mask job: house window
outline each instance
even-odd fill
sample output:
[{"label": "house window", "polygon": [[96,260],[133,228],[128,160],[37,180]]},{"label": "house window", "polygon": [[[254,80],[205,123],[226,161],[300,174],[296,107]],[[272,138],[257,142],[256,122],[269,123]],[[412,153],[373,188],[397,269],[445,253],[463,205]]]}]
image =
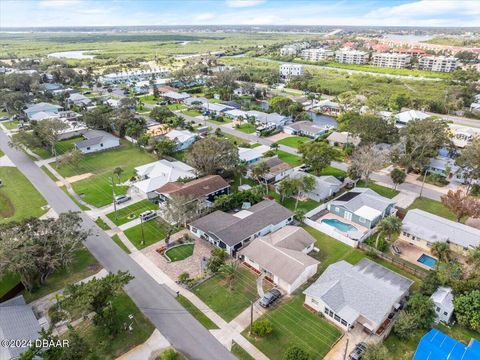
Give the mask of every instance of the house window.
[{"label": "house window", "polygon": [[441,310],[440,307],[436,307],[436,312],[439,312]]},{"label": "house window", "polygon": [[347,322],[346,321],[342,319],[341,322],[342,325],[347,326]]},{"label": "house window", "polygon": [[87,147],[87,150],[90,150],[90,147]]},{"label": "house window", "polygon": [[365,223],[366,221],[366,219],[362,217],[359,217],[359,221],[362,223]]},{"label": "house window", "polygon": [[449,314],[446,312],[444,312],[443,315],[447,316]]},{"label": "house window", "polygon": [[340,322],[341,320],[341,318],[337,315],[335,313],[334,318],[337,322]]},{"label": "house window", "polygon": [[100,147],[103,147],[103,143],[102,144],[101,142]]},{"label": "house window", "polygon": [[312,298],[311,300],[312,304],[318,305],[319,304],[318,301]]}]

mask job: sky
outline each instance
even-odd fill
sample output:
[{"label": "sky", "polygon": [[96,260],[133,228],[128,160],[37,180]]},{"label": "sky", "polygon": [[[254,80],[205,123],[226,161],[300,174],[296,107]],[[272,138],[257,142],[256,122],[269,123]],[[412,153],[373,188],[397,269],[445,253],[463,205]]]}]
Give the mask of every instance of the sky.
[{"label": "sky", "polygon": [[385,26],[480,26],[480,0],[340,0],[336,1],[312,0],[181,0],[174,1],[166,0],[0,0],[0,29],[4,27],[94,26],[163,25],[209,25],[213,24],[224,25],[352,25]]}]

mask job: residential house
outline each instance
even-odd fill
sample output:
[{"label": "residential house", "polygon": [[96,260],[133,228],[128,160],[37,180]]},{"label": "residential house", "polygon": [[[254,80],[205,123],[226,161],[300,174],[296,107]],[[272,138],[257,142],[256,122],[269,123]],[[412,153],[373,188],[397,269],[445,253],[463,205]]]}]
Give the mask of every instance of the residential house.
[{"label": "residential house", "polygon": [[75,147],[80,151],[85,154],[101,151],[112,149],[120,146],[120,139],[117,137],[107,132],[100,130],[89,130],[83,134],[84,140],[75,143]]},{"label": "residential house", "polygon": [[305,70],[305,66],[301,64],[287,63],[283,63],[285,64],[281,64],[279,70],[279,74],[281,79],[290,79],[290,78],[299,76],[303,75]]},{"label": "residential house", "polygon": [[202,107],[206,112],[211,113],[218,115],[222,115],[226,112],[230,110],[231,110],[235,109],[231,107],[223,104],[214,103],[210,103],[208,102],[203,104],[202,103]]},{"label": "residential house", "polygon": [[195,235],[208,241],[218,247],[225,249],[230,255],[234,256],[238,250],[260,236],[263,236],[282,228],[293,221],[293,213],[273,200],[264,200],[248,208],[235,213],[227,213],[220,211],[216,211],[194,221],[188,225],[190,231]]},{"label": "residential house", "polygon": [[480,359],[480,342],[475,339],[471,339],[468,345],[465,344],[453,338],[434,328],[422,337],[413,356],[413,360],[476,360]]},{"label": "residential house", "polygon": [[324,315],[327,320],[346,330],[350,329],[354,326],[358,326],[365,331],[371,334],[381,335],[387,326],[391,323],[390,316],[400,309],[405,298],[408,294],[413,281],[402,276],[364,257],[358,264],[354,265],[342,260],[329,266],[312,285],[304,291],[306,306]]},{"label": "residential house", "polygon": [[173,198],[182,198],[190,200],[199,200],[207,206],[211,207],[215,198],[221,195],[229,194],[230,185],[219,175],[209,175],[204,177],[190,181],[185,183],[177,181],[168,183],[159,188],[155,191],[158,195],[158,199],[160,203],[169,201]]},{"label": "residential house", "polygon": [[248,113],[248,112],[241,110],[237,109],[233,109],[231,110],[225,111],[224,115],[234,120],[240,121],[247,120],[249,116]]},{"label": "residential house", "polygon": [[261,145],[253,148],[246,148],[240,147],[238,148],[239,156],[240,160],[245,162],[249,165],[257,163],[263,156],[263,155],[271,149],[267,146],[265,145]]},{"label": "residential house", "polygon": [[316,102],[314,107],[320,110],[320,112],[333,116],[337,116],[341,111],[342,109],[340,104],[339,103],[328,100],[322,100]]},{"label": "residential house", "polygon": [[105,101],[106,104],[113,108],[119,108],[121,105],[121,101],[118,99],[109,99]]},{"label": "residential house", "polygon": [[185,92],[181,93],[174,91],[170,91],[163,93],[161,96],[171,101],[176,103],[180,103],[191,97],[191,95]]},{"label": "residential house", "polygon": [[338,132],[334,131],[328,136],[326,140],[328,141],[331,146],[342,146],[342,147],[347,144],[351,144],[355,146],[359,145],[361,141],[360,137],[352,134],[348,132]]},{"label": "residential house", "polygon": [[306,254],[313,250],[315,240],[307,231],[300,227],[292,226],[287,226],[264,236],[259,237],[239,252],[240,257],[246,265],[253,269],[258,273],[263,274],[273,282],[277,286],[282,289],[288,294],[290,294],[307,281],[317,272],[319,261]]},{"label": "residential house", "polygon": [[264,124],[273,124],[278,127],[285,126],[283,125],[287,124],[290,119],[289,117],[276,113],[267,113],[259,111],[253,110],[251,110],[246,112],[248,117],[252,117],[256,119],[257,122]]},{"label": "residential house", "polygon": [[65,87],[61,84],[57,83],[44,83],[40,85],[40,87],[44,93],[51,93],[57,90],[60,90],[64,88]]},{"label": "residential house", "polygon": [[310,121],[301,121],[295,122],[284,126],[283,131],[288,134],[294,135],[305,136],[315,139],[324,134],[328,131],[331,127],[327,125],[321,126],[317,125]]},{"label": "residential house", "polygon": [[399,239],[407,242],[429,252],[434,243],[439,242],[443,242],[448,244],[451,251],[460,254],[466,255],[469,250],[480,246],[480,230],[475,228],[458,222],[452,221],[428,212],[418,209],[413,209],[408,211],[403,221],[402,230]]},{"label": "residential house", "polygon": [[176,149],[177,151],[181,151],[189,148],[195,142],[197,138],[196,134],[193,133],[187,130],[181,130],[173,129],[164,135],[164,136],[169,139],[173,141],[177,144],[177,148]]},{"label": "residential house", "polygon": [[164,124],[156,123],[157,122],[153,123],[149,126],[147,126],[146,135],[157,140],[165,136],[170,130],[170,128],[168,124]]},{"label": "residential house", "polygon": [[42,102],[40,103],[34,104],[29,106],[25,109],[23,111],[30,120],[32,116],[37,113],[42,112],[50,114],[57,114],[61,109],[62,111],[62,106],[54,104]]},{"label": "residential house", "polygon": [[204,97],[191,97],[187,98],[183,101],[185,105],[190,106],[188,107],[195,106],[201,106],[206,103],[208,103],[208,99]]},{"label": "residential house", "polygon": [[177,181],[180,179],[191,179],[195,178],[195,169],[184,163],[179,161],[169,161],[165,159],[164,159],[136,167],[135,170],[138,180],[137,182],[133,183],[133,190],[139,194],[145,196],[149,199],[157,199],[158,197],[156,190],[168,183]]},{"label": "residential house", "polygon": [[69,105],[82,106],[89,106],[92,102],[93,101],[89,98],[79,93],[72,93],[67,99],[67,101]]},{"label": "residential house", "polygon": [[[259,163],[263,162],[268,166],[268,171],[262,178],[262,180],[268,183],[275,183],[279,181],[288,176],[294,172],[294,168],[289,164],[283,161],[277,156],[272,157],[260,160]],[[251,176],[251,170],[248,175]]]},{"label": "residential house", "polygon": [[357,187],[352,190],[336,198],[328,203],[327,207],[330,212],[345,219],[369,229],[372,229],[381,219],[394,213],[395,202],[385,197],[381,196],[374,191],[368,188],[363,188]]},{"label": "residential house", "polygon": [[423,112],[415,110],[408,110],[402,112],[398,114],[394,117],[396,122],[399,127],[405,126],[408,122],[416,120],[422,120],[427,118],[431,116]]},{"label": "residential house", "polygon": [[452,288],[443,286],[439,288],[432,294],[430,298],[434,304],[435,309],[436,321],[441,321],[448,324],[450,321],[453,314],[454,309]]},{"label": "residential house", "polygon": [[23,346],[12,346],[4,345],[0,346],[0,360],[18,359],[20,355],[29,349],[28,342],[33,342],[39,338],[39,333],[41,329],[48,329],[48,321],[44,318],[37,319],[31,306],[26,303],[22,295],[1,303],[0,304],[0,339],[5,340],[16,340],[28,343]]},{"label": "residential house", "polygon": [[163,77],[168,76],[169,72],[168,68],[153,68],[155,69],[141,70],[136,70],[114,73],[106,74],[99,79],[102,84],[107,84],[125,82],[137,82],[150,79],[153,77]]},{"label": "residential house", "polygon": [[476,138],[480,138],[480,129],[476,128],[460,126],[453,124],[449,124],[450,129],[452,133],[452,141],[455,146],[459,148],[463,148],[468,145]]},{"label": "residential house", "polygon": [[430,173],[436,174],[445,177],[449,181],[455,181],[463,184],[466,180],[460,168],[455,164],[455,160],[448,157],[442,156],[438,156],[430,159],[427,168]]},{"label": "residential house", "polygon": [[339,192],[341,188],[343,183],[335,177],[330,175],[326,176],[314,176],[310,174],[297,170],[296,170],[288,177],[293,178],[302,178],[306,176],[312,176],[315,180],[315,186],[313,190],[309,192],[304,193],[304,196],[315,201],[320,202],[334,195]]}]

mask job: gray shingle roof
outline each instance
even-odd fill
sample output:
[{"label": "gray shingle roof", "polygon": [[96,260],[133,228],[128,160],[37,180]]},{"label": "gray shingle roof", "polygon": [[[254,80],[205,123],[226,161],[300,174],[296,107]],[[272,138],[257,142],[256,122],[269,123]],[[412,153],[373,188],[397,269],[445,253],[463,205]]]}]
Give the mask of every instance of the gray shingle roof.
[{"label": "gray shingle roof", "polygon": [[104,131],[98,130],[90,130],[84,134],[83,133],[83,137],[86,139],[81,141],[80,141],[75,144],[77,148],[83,148],[92,146],[97,145],[109,139],[117,139],[116,137]]},{"label": "gray shingle roof", "polygon": [[343,261],[330,265],[314,284],[305,290],[304,294],[320,299],[331,309],[348,321],[355,321],[357,317],[361,315],[378,325],[383,321],[397,301],[405,294],[414,282],[390,270],[367,259],[363,259],[355,266]]},{"label": "gray shingle roof", "polygon": [[220,211],[216,211],[201,218],[191,223],[191,225],[207,233],[212,234],[220,239],[226,244],[230,246],[234,246],[255,233],[270,225],[275,225],[293,216],[293,213],[289,210],[272,200],[265,200],[248,209],[235,214],[230,214]]},{"label": "gray shingle roof", "polygon": [[351,212],[355,212],[363,206],[367,206],[371,208],[375,209],[381,212],[385,211],[389,205],[394,204],[394,201],[378,194],[374,191],[368,188],[362,188],[356,187],[348,193],[360,193],[348,201],[340,201],[336,199],[332,201],[332,204],[337,205],[342,205]]}]

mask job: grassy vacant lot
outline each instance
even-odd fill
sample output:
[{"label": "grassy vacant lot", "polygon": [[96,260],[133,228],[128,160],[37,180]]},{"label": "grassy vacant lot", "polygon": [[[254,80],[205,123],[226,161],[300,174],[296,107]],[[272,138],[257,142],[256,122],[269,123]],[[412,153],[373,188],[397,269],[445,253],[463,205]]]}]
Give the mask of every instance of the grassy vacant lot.
[{"label": "grassy vacant lot", "polygon": [[121,225],[133,220],[137,218],[139,214],[145,211],[149,210],[158,209],[159,206],[148,200],[146,199],[141,201],[122,208],[117,210],[117,217],[115,217],[115,211],[106,215],[111,221],[117,225]]},{"label": "grassy vacant lot", "polygon": [[38,217],[47,212],[40,207],[47,205],[46,201],[21,172],[16,167],[0,167],[0,178],[4,184],[0,188],[0,223],[5,223],[11,221],[18,221],[30,217]]},{"label": "grassy vacant lot", "polygon": [[114,235],[112,238],[113,241],[124,251],[128,254],[132,253],[130,251],[121,240],[118,235]]},{"label": "grassy vacant lot", "polygon": [[248,134],[253,133],[256,131],[256,127],[253,125],[249,123],[246,123],[239,125],[235,127],[235,129]]},{"label": "grassy vacant lot", "polygon": [[280,159],[289,164],[293,166],[298,166],[302,164],[302,158],[299,156],[292,154],[286,152],[282,150],[277,150],[276,153]]},{"label": "grassy vacant lot", "polygon": [[24,292],[25,300],[29,302],[42,297],[53,292],[63,288],[69,284],[77,282],[89,276],[96,274],[101,268],[101,266],[93,256],[86,248],[78,252],[68,268],[55,272],[48,277],[45,285],[31,292]]},{"label": "grassy vacant lot", "polygon": [[198,321],[206,328],[209,330],[212,329],[218,329],[218,326],[203,313],[192,303],[185,297],[179,294],[176,298],[179,303]]},{"label": "grassy vacant lot", "polygon": [[167,233],[167,225],[157,218],[143,223],[143,230],[145,242],[142,246],[142,233],[141,224],[128,229],[123,232],[127,237],[138,249],[142,249],[163,239],[164,239]]},{"label": "grassy vacant lot", "polygon": [[426,198],[422,197],[423,198],[417,198],[410,206],[407,210],[414,209],[420,209],[451,220],[456,221],[456,218],[454,214],[440,202]]},{"label": "grassy vacant lot", "polygon": [[[117,167],[121,167],[124,171],[121,176],[120,182],[127,180],[134,175],[134,167],[148,163],[156,160],[154,156],[139,149],[132,144],[122,140],[120,148],[86,155],[78,164],[66,166],[62,166],[58,168],[59,173],[65,177],[89,173],[94,174],[83,180],[73,182],[72,185],[76,193],[80,195],[83,194],[83,200],[97,207],[103,206],[112,202],[111,176],[116,184],[119,180],[113,173],[113,170]],[[126,194],[127,186],[115,186],[115,194]]]},{"label": "grassy vacant lot", "polygon": [[292,345],[296,345],[309,352],[313,359],[322,359],[341,335],[341,332],[335,327],[318,315],[311,312],[303,307],[304,295],[296,295],[291,299],[265,314],[262,318],[268,319],[272,324],[273,328],[273,332],[264,338],[249,337],[247,328],[242,334],[271,359],[280,359],[287,348]]},{"label": "grassy vacant lot", "polygon": [[[73,137],[69,139],[62,140],[57,143],[55,147],[57,152],[57,155],[61,155],[71,150],[75,147],[75,143],[79,142],[79,141],[83,140],[83,137],[79,136],[81,137]],[[45,148],[33,148],[32,151],[33,152],[39,156],[44,159],[47,159],[52,157],[51,153]]]},{"label": "grassy vacant lot", "polygon": [[82,338],[86,340],[99,359],[115,359],[136,346],[143,343],[149,338],[155,328],[142,313],[131,299],[124,293],[111,301],[118,311],[117,316],[126,323],[131,323],[128,318],[129,315],[133,315],[133,331],[123,330],[114,337],[107,336],[102,330],[97,327],[90,321],[84,321],[76,328]]},{"label": "grassy vacant lot", "polygon": [[193,244],[183,244],[170,249],[164,253],[172,262],[183,260],[189,257],[193,254],[194,246]]},{"label": "grassy vacant lot", "polygon": [[308,138],[307,137],[295,136],[291,136],[286,138],[285,138],[278,141],[277,143],[280,144],[294,148],[298,148],[301,144],[312,141]]},{"label": "grassy vacant lot", "polygon": [[[386,197],[390,199],[396,196],[396,195],[400,192],[391,188],[380,185],[371,180],[368,183],[368,188],[369,188],[376,192],[380,195]],[[359,187],[365,187],[365,182],[361,180],[357,183],[358,188]]]},{"label": "grassy vacant lot", "polygon": [[250,305],[250,301],[258,298],[256,286],[256,276],[250,271],[243,267],[239,267],[237,277],[233,284],[231,290],[225,280],[219,275],[213,277],[194,289],[193,292],[211,308],[215,312],[228,322],[232,320]]}]

